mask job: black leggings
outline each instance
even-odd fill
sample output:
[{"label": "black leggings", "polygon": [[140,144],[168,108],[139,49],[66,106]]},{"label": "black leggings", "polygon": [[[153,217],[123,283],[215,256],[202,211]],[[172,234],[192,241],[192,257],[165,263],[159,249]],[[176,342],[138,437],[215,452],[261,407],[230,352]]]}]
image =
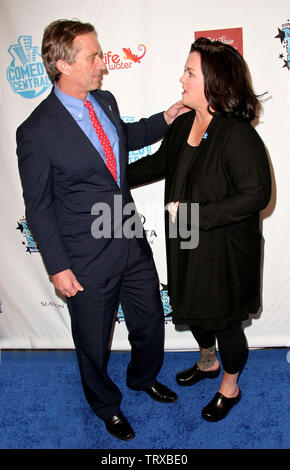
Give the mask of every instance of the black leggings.
[{"label": "black leggings", "polygon": [[234,321],[224,330],[207,331],[195,326],[190,326],[193,335],[201,348],[208,348],[215,345],[215,338],[217,338],[218,345],[221,361],[224,369],[227,373],[232,374],[240,372],[243,367],[247,357],[248,348],[247,345],[247,341],[240,323],[242,322]]}]

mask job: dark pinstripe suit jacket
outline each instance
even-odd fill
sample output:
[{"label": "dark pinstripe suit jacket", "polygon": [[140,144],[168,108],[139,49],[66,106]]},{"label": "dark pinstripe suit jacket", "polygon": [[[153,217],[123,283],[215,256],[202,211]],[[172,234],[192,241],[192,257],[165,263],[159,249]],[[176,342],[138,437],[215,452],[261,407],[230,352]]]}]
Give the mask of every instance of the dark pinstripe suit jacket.
[{"label": "dark pinstripe suit jacket", "polygon": [[[122,205],[133,201],[125,176],[128,159],[128,151],[140,148],[160,139],[167,131],[168,127],[161,113],[135,123],[125,123],[121,120],[115,98],[110,92],[98,90],[92,93],[115,126],[119,137],[120,153],[120,189],[99,154],[72,117],[53,92],[41,103],[17,130],[17,152],[19,159],[19,168],[26,208],[26,216],[28,224],[37,242],[48,272],[52,275],[70,267],[83,283],[92,276],[99,278],[108,277],[121,273],[127,259],[129,243],[127,237],[95,239],[91,233],[91,226],[96,216],[90,214],[94,203],[106,203],[113,210],[115,195],[122,195]],[[139,240],[146,254],[151,257],[151,250],[145,238]]]}]

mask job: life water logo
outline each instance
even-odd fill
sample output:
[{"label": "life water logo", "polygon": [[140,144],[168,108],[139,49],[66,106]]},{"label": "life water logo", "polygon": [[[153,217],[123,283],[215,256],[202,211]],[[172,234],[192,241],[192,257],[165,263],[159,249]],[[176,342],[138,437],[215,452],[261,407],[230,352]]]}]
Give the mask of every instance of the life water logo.
[{"label": "life water logo", "polygon": [[7,69],[7,78],[13,91],[25,98],[35,98],[47,90],[51,85],[51,83],[44,67],[41,56],[38,51],[38,46],[32,46],[32,36],[26,35],[21,35],[18,39],[18,43],[10,46],[8,51],[12,58],[10,65]]},{"label": "life water logo", "polygon": [[138,46],[138,54],[133,53],[130,48],[122,48],[123,53],[122,51],[121,55],[110,51],[105,52],[103,58],[105,64],[108,70],[118,70],[131,69],[133,64],[140,63],[146,53],[146,47],[143,43]]},{"label": "life water logo", "polygon": [[26,246],[26,252],[29,252],[30,254],[39,252],[39,250],[35,241],[27,224],[27,222],[25,218],[23,218],[18,221],[18,227],[15,229],[20,230],[20,231],[25,239],[26,240],[21,243]]},{"label": "life water logo", "polygon": [[281,28],[278,27],[278,34],[274,37],[280,39],[281,43],[282,46],[284,50],[283,53],[279,53],[279,59],[281,59],[284,63],[283,67],[281,68],[286,68],[290,71],[290,25],[289,18],[286,23],[282,24]]},{"label": "life water logo", "polygon": [[[152,153],[151,145],[150,145],[135,151],[130,151],[129,154],[129,163],[135,162],[136,161],[145,156],[153,154]],[[122,116],[122,120],[127,123],[134,123],[135,121],[135,117],[133,116]]]},{"label": "life water logo", "polygon": [[[164,317],[165,323],[172,321],[172,309],[170,305],[170,300],[168,294],[168,289],[167,285],[161,284],[160,285],[160,294],[164,313]],[[121,305],[119,305],[118,310],[116,316],[116,321],[120,322],[124,321],[124,314]]]}]

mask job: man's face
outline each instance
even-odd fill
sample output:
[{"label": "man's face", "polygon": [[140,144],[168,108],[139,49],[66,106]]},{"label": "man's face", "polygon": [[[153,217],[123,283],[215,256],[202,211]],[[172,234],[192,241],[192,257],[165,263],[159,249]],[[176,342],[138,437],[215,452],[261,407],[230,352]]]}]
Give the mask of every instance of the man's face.
[{"label": "man's face", "polygon": [[96,89],[100,86],[103,72],[106,68],[106,67],[102,58],[102,51],[96,36],[93,32],[80,35],[74,39],[74,45],[78,51],[75,58],[75,63],[68,65],[67,82],[73,96],[77,96],[81,98],[85,98],[88,92]]}]

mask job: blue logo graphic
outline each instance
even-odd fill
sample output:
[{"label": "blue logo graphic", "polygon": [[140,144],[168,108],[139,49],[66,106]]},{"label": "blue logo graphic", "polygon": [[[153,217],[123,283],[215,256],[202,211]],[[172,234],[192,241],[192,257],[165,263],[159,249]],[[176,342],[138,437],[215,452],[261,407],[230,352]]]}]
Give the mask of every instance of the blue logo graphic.
[{"label": "blue logo graphic", "polygon": [[2,302],[0,299],[0,313],[3,313],[2,308]]},{"label": "blue logo graphic", "polygon": [[44,67],[41,56],[38,51],[38,46],[32,46],[32,36],[22,35],[18,39],[18,43],[9,47],[8,51],[12,58],[10,65],[7,69],[7,78],[13,91],[25,98],[35,98],[47,90],[51,85],[51,83]]},{"label": "blue logo graphic", "polygon": [[[170,321],[172,321],[172,309],[170,305],[170,300],[168,294],[167,286],[162,284],[161,285],[160,293],[164,314],[164,319],[166,323]],[[124,321],[124,314],[121,305],[119,305],[118,310],[116,316],[116,321],[120,322]]]},{"label": "blue logo graphic", "polygon": [[118,310],[116,314],[116,322],[117,320],[119,324],[121,322],[124,321],[124,314],[120,303],[118,309]]},{"label": "blue logo graphic", "polygon": [[17,230],[21,230],[20,231],[23,235],[26,241],[21,242],[26,246],[26,252],[32,253],[36,253],[40,252],[35,241],[34,240],[30,230],[29,229],[26,221],[24,218],[19,220]]},{"label": "blue logo graphic", "polygon": [[[145,156],[153,154],[152,153],[151,147],[150,145],[135,151],[130,151],[129,154],[129,164],[134,162]],[[127,123],[131,123],[135,122],[135,120],[134,116],[122,116],[122,120]]]},{"label": "blue logo graphic", "polygon": [[165,322],[172,321],[172,308],[170,304],[170,299],[168,295],[168,289],[167,285],[165,285],[161,284],[162,288],[160,293],[161,295],[161,300],[162,302],[165,319]]},{"label": "blue logo graphic", "polygon": [[279,38],[283,47],[285,50],[285,55],[284,57],[284,53],[280,54],[279,53],[279,58],[284,61],[283,69],[284,67],[290,70],[290,25],[289,18],[286,23],[282,25],[282,29],[278,28],[278,35],[275,36],[275,38]]}]

